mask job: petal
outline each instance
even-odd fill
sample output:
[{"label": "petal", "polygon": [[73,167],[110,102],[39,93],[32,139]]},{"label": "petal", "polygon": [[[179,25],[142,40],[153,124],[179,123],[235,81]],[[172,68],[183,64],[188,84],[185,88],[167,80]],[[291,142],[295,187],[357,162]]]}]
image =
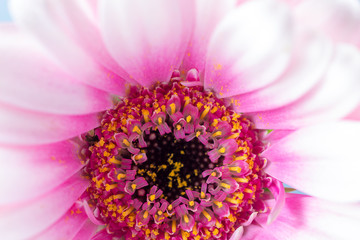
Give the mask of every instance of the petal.
[{"label": "petal", "polygon": [[317,123],[341,118],[345,116],[353,110],[357,106],[360,99],[360,83],[359,79],[360,71],[360,51],[352,46],[344,44],[338,44],[335,50],[334,57],[325,74],[319,83],[305,95],[295,102],[279,109],[248,114],[253,116],[253,120],[258,128],[277,129],[295,129],[304,126]]},{"label": "petal", "polygon": [[224,16],[233,9],[236,5],[237,0],[225,0],[221,1],[213,0],[197,0],[196,3],[196,20],[193,35],[191,39],[182,64],[182,68],[186,71],[190,69],[195,68],[202,74],[205,67],[205,61],[206,53],[209,41],[212,33],[217,25]]},{"label": "petal", "polygon": [[360,102],[359,104],[351,113],[346,116],[346,119],[355,120],[360,121]]},{"label": "petal", "polygon": [[20,31],[10,24],[5,25],[1,24],[0,29],[1,38],[0,43],[0,50],[1,54],[0,63],[0,101],[7,103],[11,103],[15,105],[30,109],[52,113],[69,114],[83,114],[105,110],[112,105],[110,97],[107,93],[76,81],[64,71],[60,69],[46,52],[40,46],[24,33]]},{"label": "petal", "polygon": [[129,74],[135,80],[142,85],[146,86],[150,86],[157,81],[168,81],[173,71],[179,67],[183,57],[187,43],[191,33],[194,13],[193,1],[189,0],[182,1],[180,0],[169,1],[163,0],[145,1],[135,1],[129,0],[119,1],[103,0],[100,9],[101,27],[104,40],[111,54],[116,60]]},{"label": "petal", "polygon": [[263,152],[263,156],[267,158],[269,162],[266,172],[272,176],[289,185],[301,191],[311,195],[332,200],[341,201],[360,201],[360,191],[357,190],[360,183],[360,178],[357,177],[360,170],[360,162],[358,156],[358,143],[357,139],[360,134],[360,122],[345,121],[341,122],[324,124],[303,128],[287,136],[272,144],[268,149]]},{"label": "petal", "polygon": [[84,225],[82,229],[80,229],[80,230],[73,239],[74,240],[87,240],[92,239],[92,236],[94,236],[97,230],[98,226],[95,225],[89,221],[87,221]]},{"label": "petal", "polygon": [[292,33],[291,24],[291,20],[288,9],[285,4],[279,1],[267,0],[255,0],[246,2],[230,13],[216,28],[210,40],[205,71],[205,88],[211,88],[221,97],[227,97],[236,95],[260,88],[276,80],[283,71],[287,65],[291,54],[291,38]]},{"label": "petal", "polygon": [[25,147],[8,147],[0,146],[0,196],[0,205],[8,204],[27,200],[41,195],[51,190],[64,182],[83,167],[75,150],[76,146],[72,142],[66,141],[48,145]]},{"label": "petal", "polygon": [[13,144],[23,144],[25,145],[40,144],[55,142],[67,139],[88,131],[98,126],[99,122],[97,114],[79,115],[69,116],[50,114],[39,113],[7,105],[0,103],[0,143]]},{"label": "petal", "polygon": [[360,223],[360,204],[342,204],[329,202],[306,196],[297,194],[289,194],[284,207],[279,217],[272,224],[261,227],[255,226],[253,225],[248,228],[246,228],[242,240],[258,240],[263,239],[270,240],[284,240],[288,239],[297,240],[309,239],[324,240],[337,240],[341,239],[348,240],[353,239],[358,233],[358,227]]},{"label": "petal", "polygon": [[32,240],[50,240],[48,239],[55,240],[74,239],[75,235],[81,230],[87,220],[87,216],[81,208],[78,208],[75,203],[60,219],[45,230],[31,239]]},{"label": "petal", "polygon": [[268,86],[256,91],[232,97],[231,99],[234,104],[234,109],[239,112],[248,112],[261,111],[278,108],[293,102],[298,99],[311,89],[320,79],[332,57],[333,49],[333,45],[329,40],[324,37],[314,36],[306,36],[298,45],[289,68],[279,80]]},{"label": "petal", "polygon": [[0,235],[1,239],[26,239],[42,231],[62,217],[80,196],[84,192],[88,185],[88,181],[76,174],[71,178],[56,189],[38,198],[26,203],[18,205],[0,206]]},{"label": "petal", "polygon": [[240,237],[242,237],[244,230],[245,229],[241,226],[242,227],[237,228],[234,232],[230,239],[231,240],[236,240],[243,239]]},{"label": "petal", "polygon": [[358,0],[304,0],[295,7],[294,12],[296,21],[300,23],[302,28],[308,30],[310,29],[317,32],[321,32],[325,33],[336,41],[343,41],[353,43],[358,43],[360,40],[360,4]]},{"label": "petal", "polygon": [[97,25],[96,6],[96,1],[75,1],[67,0],[63,1],[35,0],[30,2],[25,0],[10,0],[10,10],[15,22],[22,28],[28,31],[40,41],[42,45],[48,49],[58,61],[61,67],[78,80],[112,93],[121,94],[125,94],[125,81],[117,75],[124,75],[124,71],[120,68],[117,65],[107,52],[103,42]]}]

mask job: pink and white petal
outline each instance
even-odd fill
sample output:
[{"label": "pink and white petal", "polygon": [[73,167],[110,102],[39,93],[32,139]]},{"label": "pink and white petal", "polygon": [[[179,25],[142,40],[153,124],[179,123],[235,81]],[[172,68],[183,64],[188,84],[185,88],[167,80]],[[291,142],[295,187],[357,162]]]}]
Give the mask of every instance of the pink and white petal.
[{"label": "pink and white petal", "polygon": [[99,126],[98,114],[76,115],[59,115],[36,112],[0,103],[0,143],[7,144],[24,145],[45,144],[65,140],[81,134],[95,128],[95,127]]},{"label": "pink and white petal", "polygon": [[346,116],[346,119],[353,120],[355,120],[360,121],[360,102],[359,104],[351,113]]},{"label": "pink and white petal", "polygon": [[326,34],[336,41],[342,41],[356,44],[360,42],[360,2],[357,0],[303,0],[294,8],[294,15],[297,22],[301,23],[300,26],[305,30],[311,29],[312,31],[321,32]]},{"label": "pink and white petal", "polygon": [[94,236],[99,226],[95,225],[89,221],[88,220],[76,235],[73,239],[74,240],[87,240],[92,239],[92,236]]},{"label": "pink and white petal", "polygon": [[76,174],[60,186],[50,192],[30,201],[20,204],[0,206],[0,239],[26,239],[46,229],[57,221],[67,212],[88,186],[88,180],[84,179],[78,174]]},{"label": "pink and white petal", "polygon": [[295,101],[308,92],[320,79],[331,60],[334,48],[333,44],[326,37],[315,35],[308,35],[296,45],[295,52],[289,67],[279,79],[270,85],[256,91],[232,97],[231,98],[235,110],[239,112],[246,112],[263,111],[271,109],[275,109],[283,106]]},{"label": "pink and white petal", "polygon": [[63,1],[45,0],[35,0],[30,2],[25,0],[10,0],[10,10],[15,22],[23,29],[35,36],[46,49],[50,51],[57,60],[59,65],[70,74],[79,81],[83,81],[90,85],[112,93],[121,94],[125,94],[125,81],[117,75],[126,75],[124,71],[118,66],[108,53],[101,38],[97,24],[96,7],[98,1],[77,1],[67,0]]},{"label": "pink and white petal", "polygon": [[300,127],[341,118],[344,117],[356,108],[360,100],[360,83],[359,79],[360,73],[360,51],[351,45],[343,44],[338,44],[335,50],[334,57],[321,81],[316,86],[300,99],[284,107],[272,110],[252,113],[248,113],[253,119],[258,128],[273,129],[296,129]]},{"label": "pink and white petal", "polygon": [[126,0],[122,1],[110,0],[105,0],[100,2],[100,8],[101,28],[104,40],[109,51],[118,64],[123,67],[130,76],[140,84],[146,86],[150,86],[157,81],[167,81],[170,79],[172,72],[180,66],[191,34],[194,17],[194,1],[190,0],[179,0],[169,1],[165,0],[143,1],[138,1]]},{"label": "pink and white petal", "polygon": [[0,63],[0,101],[16,105],[28,109],[45,112],[59,114],[85,114],[95,112],[102,111],[112,106],[111,99],[108,93],[102,91],[74,80],[74,79],[58,67],[51,58],[38,44],[25,34],[10,24],[2,25],[1,23],[0,28],[1,39],[0,40],[0,50],[1,54]]},{"label": "pink and white petal", "polygon": [[200,73],[202,76],[205,66],[205,61],[206,53],[209,41],[212,34],[215,28],[222,18],[233,9],[234,9],[237,3],[237,0],[226,0],[222,1],[212,0],[197,0],[196,3],[196,21],[193,34],[186,52],[182,65],[182,70],[187,71],[195,67]]},{"label": "pink and white petal", "polygon": [[210,41],[207,55],[204,84],[206,88],[214,90],[220,97],[229,97],[234,96],[264,87],[277,79],[287,66],[292,52],[292,25],[291,18],[288,7],[279,1],[269,0],[255,0],[246,2],[230,13],[219,24],[216,28]]},{"label": "pink and white petal", "polygon": [[337,240],[341,239],[348,240],[352,240],[358,233],[358,227],[360,223],[360,204],[345,204],[330,202],[298,194],[288,194],[284,207],[279,217],[270,225],[263,225],[262,228],[258,226],[251,226],[245,229],[242,240],[252,240],[269,239],[285,240],[289,239],[298,240],[308,239],[325,240]]},{"label": "pink and white petal", "polygon": [[68,141],[53,144],[37,146],[21,147],[8,147],[0,146],[0,196],[0,205],[25,201],[36,197],[42,195],[58,186],[67,180],[82,168],[75,144]]},{"label": "pink and white petal", "polygon": [[78,208],[75,203],[61,218],[49,227],[40,233],[35,236],[30,238],[30,240],[56,240],[73,239],[82,228],[87,220],[87,216],[81,208]]},{"label": "pink and white petal", "polygon": [[360,163],[358,155],[358,137],[360,134],[360,123],[353,121],[345,121],[341,122],[327,123],[302,128],[272,144],[269,148],[264,151],[262,155],[268,159],[268,165],[265,171],[272,176],[289,185],[301,191],[314,196],[335,201],[360,201],[360,191],[357,190],[360,183],[360,178],[357,177],[360,170]]},{"label": "pink and white petal", "polygon": [[240,237],[242,237],[244,230],[245,229],[241,226],[235,230],[230,239],[231,240],[236,240],[243,239]]}]

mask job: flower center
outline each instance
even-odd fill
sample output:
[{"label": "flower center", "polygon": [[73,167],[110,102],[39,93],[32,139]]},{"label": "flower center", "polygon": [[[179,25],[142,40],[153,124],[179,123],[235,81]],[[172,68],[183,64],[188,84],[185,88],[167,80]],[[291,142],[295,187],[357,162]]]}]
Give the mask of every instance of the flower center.
[{"label": "flower center", "polygon": [[88,197],[87,203],[91,206],[95,218],[106,226],[109,233],[129,239],[169,239],[173,236],[183,239],[211,239],[215,238],[228,239],[236,228],[252,221],[254,214],[266,211],[261,195],[268,182],[266,174],[262,171],[267,161],[258,155],[264,148],[257,131],[250,120],[234,112],[223,100],[216,98],[212,92],[206,91],[200,86],[187,87],[183,85],[179,76],[175,76],[169,83],[156,84],[152,89],[132,87],[128,97],[122,99],[115,108],[107,111],[102,118],[101,126],[86,134],[85,139],[85,159],[87,163],[83,173],[91,180],[91,186],[87,189]]}]

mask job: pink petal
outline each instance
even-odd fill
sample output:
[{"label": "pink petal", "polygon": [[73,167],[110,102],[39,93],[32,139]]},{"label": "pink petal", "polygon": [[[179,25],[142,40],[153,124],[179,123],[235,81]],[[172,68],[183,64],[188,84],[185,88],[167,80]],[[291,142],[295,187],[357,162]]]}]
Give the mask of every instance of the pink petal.
[{"label": "pink petal", "polygon": [[357,177],[360,170],[360,162],[358,158],[358,153],[359,143],[357,139],[360,134],[360,122],[345,121],[341,122],[316,125],[300,129],[272,144],[268,149],[263,152],[263,156],[267,158],[269,162],[265,172],[285,183],[301,191],[311,195],[332,200],[341,201],[360,201],[360,192],[357,187],[360,186],[360,178]]},{"label": "pink petal", "polygon": [[205,66],[205,61],[206,53],[209,41],[212,33],[215,28],[222,18],[236,6],[236,0],[225,0],[221,1],[211,0],[200,0],[196,2],[196,21],[193,35],[191,39],[183,61],[182,68],[186,71],[190,69],[195,68],[201,73],[203,73]]},{"label": "pink petal", "polygon": [[30,2],[26,0],[12,0],[10,3],[10,9],[15,22],[22,28],[28,31],[40,41],[42,45],[51,52],[58,61],[61,67],[78,80],[112,93],[121,94],[125,94],[125,81],[117,75],[126,76],[125,72],[121,69],[111,57],[107,51],[102,40],[97,23],[96,8],[96,1],[57,1],[35,0]]},{"label": "pink petal", "polygon": [[333,45],[327,38],[316,36],[307,36],[302,41],[298,43],[291,63],[288,70],[285,73],[279,80],[268,86],[256,91],[232,97],[231,99],[234,104],[234,109],[239,112],[248,112],[261,111],[278,108],[293,102],[298,99],[311,89],[321,78],[332,57],[333,49]]},{"label": "pink petal", "polygon": [[258,240],[263,239],[270,240],[289,240],[287,239],[298,240],[311,239],[322,240],[356,239],[360,222],[360,204],[341,204],[329,202],[302,195],[293,194],[289,194],[284,207],[279,217],[270,225],[263,226],[263,228],[253,225],[246,229],[245,230],[242,240]]},{"label": "pink petal", "polygon": [[241,226],[242,227],[237,228],[233,234],[232,235],[230,239],[231,240],[238,240],[243,239],[240,237],[242,237],[244,230],[245,229]]},{"label": "pink petal", "polygon": [[111,54],[122,67],[129,73],[130,77],[134,79],[139,83],[146,86],[150,86],[157,81],[168,81],[173,71],[179,67],[183,57],[192,29],[194,13],[193,0],[178,0],[170,1],[164,0],[150,1],[134,1],[130,0],[118,1],[112,1],[106,0],[101,2],[100,15],[104,40]]},{"label": "pink petal", "polygon": [[0,46],[1,55],[0,62],[0,101],[13,104],[25,108],[52,113],[69,114],[83,114],[101,111],[111,107],[112,105],[110,97],[107,93],[76,81],[64,71],[59,68],[48,54],[32,39],[25,34],[9,24],[10,25],[0,25],[0,35],[1,33]]},{"label": "pink petal", "polygon": [[332,61],[326,73],[323,78],[311,91],[295,102],[284,107],[268,111],[253,113],[249,113],[253,118],[258,128],[277,129],[293,129],[312,124],[341,118],[345,116],[353,110],[357,106],[360,99],[360,83],[359,79],[360,73],[360,54],[359,50],[349,45],[342,44],[338,44]]},{"label": "pink petal", "polygon": [[54,190],[38,198],[20,205],[16,205],[0,206],[0,239],[26,239],[42,231],[53,224],[61,218],[80,196],[84,192],[88,185],[88,180],[84,179],[77,174]]},{"label": "pink petal", "polygon": [[302,28],[308,30],[325,33],[336,41],[343,41],[353,43],[358,43],[360,40],[360,4],[358,0],[304,0],[295,7],[295,19],[300,23]]},{"label": "pink petal", "polygon": [[360,121],[360,103],[351,113],[346,116],[346,119],[355,120]]},{"label": "pink petal", "polygon": [[210,40],[205,71],[205,87],[212,89],[221,97],[228,97],[251,91],[263,87],[277,79],[287,65],[291,54],[291,21],[288,8],[279,1],[267,0],[256,0],[246,2],[230,13],[216,28]]},{"label": "pink petal", "polygon": [[94,236],[94,235],[97,230],[98,226],[95,225],[89,221],[87,221],[84,225],[82,229],[80,229],[80,230],[73,239],[74,240],[86,240],[93,239],[90,237]]},{"label": "pink petal", "polygon": [[18,202],[26,201],[30,199],[41,195],[51,190],[67,180],[78,171],[82,168],[82,165],[76,151],[76,147],[73,143],[66,141],[48,145],[25,147],[0,147],[0,172],[0,205],[8,204]]},{"label": "pink petal", "polygon": [[97,114],[81,115],[60,115],[39,113],[7,105],[0,103],[0,143],[13,144],[23,144],[25,145],[40,144],[55,142],[67,139],[88,131],[98,126],[99,122]]},{"label": "pink petal", "polygon": [[81,230],[87,220],[87,216],[82,209],[74,204],[59,220],[42,232],[31,238],[31,240],[50,240],[48,239],[55,240],[74,239],[75,235]]}]

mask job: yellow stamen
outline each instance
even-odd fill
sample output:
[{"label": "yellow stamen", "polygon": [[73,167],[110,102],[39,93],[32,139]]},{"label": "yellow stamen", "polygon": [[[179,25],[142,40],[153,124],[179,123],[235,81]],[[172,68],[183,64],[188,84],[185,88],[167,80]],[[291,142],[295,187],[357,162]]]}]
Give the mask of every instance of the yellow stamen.
[{"label": "yellow stamen", "polygon": [[214,201],[213,203],[219,208],[223,207],[223,203],[218,201]]},{"label": "yellow stamen", "polygon": [[156,196],[155,195],[155,194],[151,195],[150,195],[149,199],[150,201],[154,201]]},{"label": "yellow stamen", "polygon": [[210,109],[210,107],[208,106],[206,106],[200,117],[200,119],[203,119],[208,113]]},{"label": "yellow stamen", "polygon": [[105,186],[106,191],[109,191],[117,187],[117,184],[111,184],[113,185],[106,184],[106,188]]},{"label": "yellow stamen", "polygon": [[186,120],[189,124],[192,118],[189,114],[186,118]]},{"label": "yellow stamen", "polygon": [[210,222],[212,218],[211,217],[209,213],[204,210],[203,212],[202,210],[202,213],[209,222]]},{"label": "yellow stamen", "polygon": [[177,124],[176,127],[177,130],[181,130],[181,128],[182,128],[180,124]]},{"label": "yellow stamen", "polygon": [[220,186],[224,187],[222,188],[230,189],[231,186],[229,184],[225,183],[221,183]]},{"label": "yellow stamen", "polygon": [[176,106],[175,103],[171,103],[170,106],[171,110],[171,114],[174,114],[176,110]]},{"label": "yellow stamen", "polygon": [[217,137],[222,135],[222,132],[221,131],[217,131],[213,133],[212,136],[213,137]]},{"label": "yellow stamen", "polygon": [[160,116],[158,119],[158,123],[160,126],[163,122],[163,120]]},{"label": "yellow stamen", "polygon": [[189,206],[192,206],[190,207],[194,206],[194,201],[189,201]]},{"label": "yellow stamen", "polygon": [[132,131],[138,133],[140,135],[142,133],[140,129],[137,125],[135,125]]},{"label": "yellow stamen", "polygon": [[120,180],[126,177],[126,174],[122,173],[121,173],[117,175],[117,179]]},{"label": "yellow stamen", "polygon": [[238,182],[243,183],[247,183],[249,180],[246,178],[233,178]]},{"label": "yellow stamen", "polygon": [[122,213],[123,217],[124,217],[128,216],[133,210],[135,208],[131,206],[131,207]]},{"label": "yellow stamen", "polygon": [[239,167],[229,167],[229,170],[235,172],[240,173],[241,172],[241,168]]},{"label": "yellow stamen", "polygon": [[143,215],[143,218],[146,219],[149,215],[148,211],[145,211]]},{"label": "yellow stamen", "polygon": [[122,142],[124,143],[122,144],[125,144],[128,148],[130,145],[130,143],[125,137]]},{"label": "yellow stamen", "polygon": [[196,137],[199,137],[201,135],[201,131],[196,131]]},{"label": "yellow stamen", "polygon": [[226,152],[226,148],[225,147],[221,147],[218,151],[220,154],[224,154]]},{"label": "yellow stamen", "polygon": [[146,123],[150,121],[149,117],[149,113],[150,114],[148,110],[143,109],[142,112],[142,114],[144,118],[144,120]]},{"label": "yellow stamen", "polygon": [[206,196],[207,195],[203,192],[202,193],[201,191],[200,196],[203,200]]},{"label": "yellow stamen", "polygon": [[126,195],[122,194],[116,194],[118,195],[114,195],[113,198],[114,199],[121,199]]},{"label": "yellow stamen", "polygon": [[175,233],[176,231],[176,222],[175,218],[172,222],[172,232]]},{"label": "yellow stamen", "polygon": [[131,184],[132,191],[133,190],[135,190],[137,186],[137,185],[133,183],[134,184]]},{"label": "yellow stamen", "polygon": [[121,163],[122,162],[116,159],[115,160],[115,156],[113,156],[110,160],[109,158],[109,163],[118,164],[120,165]]},{"label": "yellow stamen", "polygon": [[143,155],[139,154],[137,155],[135,155],[134,159],[137,161],[143,158]]},{"label": "yellow stamen", "polygon": [[225,139],[234,139],[238,137],[239,137],[240,134],[239,133],[235,133],[230,136]]},{"label": "yellow stamen", "polygon": [[186,215],[183,216],[184,218],[185,223],[188,223],[189,221],[189,217]]}]

